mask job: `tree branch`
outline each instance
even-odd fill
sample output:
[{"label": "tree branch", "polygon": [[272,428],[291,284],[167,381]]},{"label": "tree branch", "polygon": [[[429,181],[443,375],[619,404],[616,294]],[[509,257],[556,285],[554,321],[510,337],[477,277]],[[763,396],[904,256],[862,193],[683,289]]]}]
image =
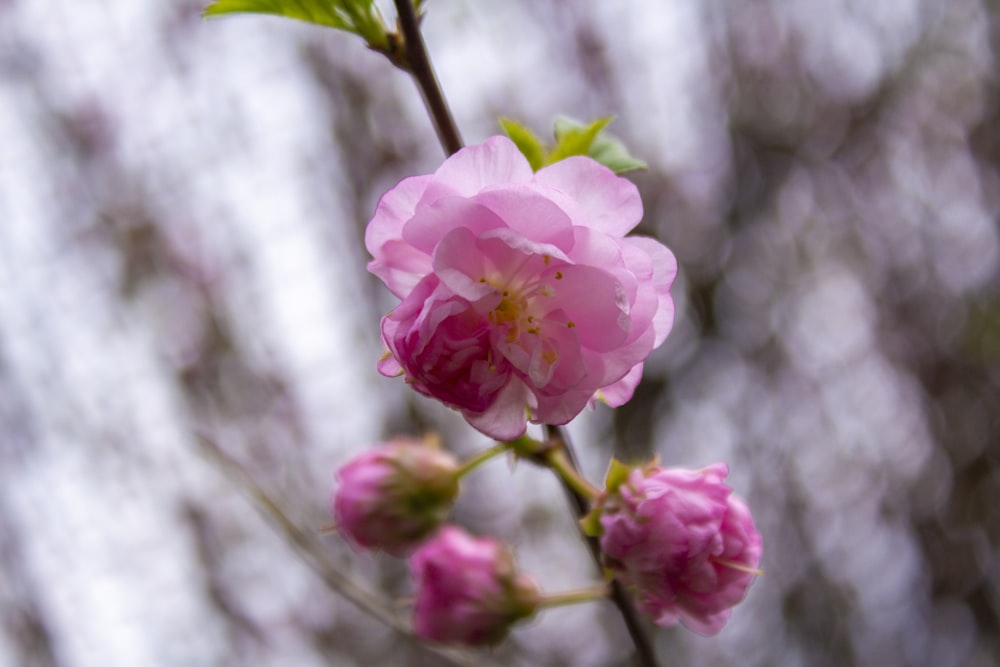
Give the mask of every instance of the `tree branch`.
[{"label": "tree branch", "polygon": [[394,0],[398,15],[399,26],[403,35],[406,58],[405,65],[417,84],[429,113],[434,123],[438,138],[447,155],[452,155],[463,147],[462,139],[432,68],[419,27],[412,0]]}]

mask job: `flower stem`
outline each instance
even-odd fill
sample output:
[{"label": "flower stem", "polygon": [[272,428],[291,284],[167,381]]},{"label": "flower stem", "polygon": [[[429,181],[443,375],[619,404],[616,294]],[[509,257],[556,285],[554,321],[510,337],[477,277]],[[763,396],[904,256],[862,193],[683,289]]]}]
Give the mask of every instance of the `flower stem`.
[{"label": "flower stem", "polygon": [[510,446],[506,443],[497,443],[497,444],[482,451],[463,461],[456,472],[456,478],[459,479],[483,463],[508,450]]},{"label": "flower stem", "polygon": [[609,594],[609,590],[607,586],[604,585],[595,587],[557,594],[547,595],[542,598],[540,603],[541,607],[548,608],[559,606],[564,606],[607,598]]},{"label": "flower stem", "polygon": [[562,446],[549,448],[546,453],[545,458],[546,463],[557,473],[567,487],[571,488],[574,492],[589,502],[594,500],[600,495],[601,491],[582,476],[569,457],[565,449],[565,442]]},{"label": "flower stem", "polygon": [[406,60],[406,67],[418,85],[429,113],[434,123],[438,138],[447,155],[452,155],[463,147],[463,142],[429,60],[419,27],[412,0],[394,0],[397,11],[399,24],[405,42]]},{"label": "flower stem", "polygon": [[[610,584],[611,599],[621,613],[628,632],[636,648],[635,661],[639,667],[658,667],[659,663],[654,650],[652,642],[638,614],[630,596],[619,580],[613,579]],[[562,450],[567,461],[575,469],[579,469],[567,431],[562,426],[544,425],[546,440],[553,448],[557,447]],[[580,494],[560,477],[578,518],[583,518],[590,510],[590,504],[587,498]],[[585,541],[598,568],[603,570],[599,539],[592,537],[585,537]]]}]

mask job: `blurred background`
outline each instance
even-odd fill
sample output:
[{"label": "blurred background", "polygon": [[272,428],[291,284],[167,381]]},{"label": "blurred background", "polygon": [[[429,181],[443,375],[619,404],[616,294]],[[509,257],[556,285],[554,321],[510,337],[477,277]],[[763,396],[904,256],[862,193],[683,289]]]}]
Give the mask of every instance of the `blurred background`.
[{"label": "blurred background", "polygon": [[[336,466],[393,433],[440,432],[449,448],[466,455],[487,444],[458,417],[376,373],[379,320],[394,300],[364,269],[363,229],[380,195],[403,176],[433,171],[444,158],[412,82],[352,36],[280,19],[250,16],[203,22],[196,0],[0,0],[0,666],[450,665],[374,619],[328,587],[288,541],[279,519],[256,510],[265,496],[309,539],[313,563],[393,602],[411,595],[402,563],[356,552],[323,531]],[[698,466],[724,459],[765,536],[765,571],[721,635],[707,640],[679,628],[655,633],[665,665],[986,667],[1000,663],[1000,118],[996,72],[1000,4],[992,0],[591,2],[431,0],[423,27],[433,61],[467,143],[498,133],[497,115],[518,118],[545,136],[558,113],[584,120],[617,113],[613,129],[651,168],[633,176],[645,199],[641,233],[660,237],[679,257],[676,329],[647,364],[644,381],[631,404],[584,414],[571,426],[587,475],[599,480],[612,453],[633,460],[657,453],[666,464]],[[542,471],[494,462],[467,482],[456,519],[513,543],[521,565],[553,593],[586,584],[596,577],[558,486]],[[599,603],[549,611],[472,664],[608,666],[629,665],[629,641],[611,605]]]}]

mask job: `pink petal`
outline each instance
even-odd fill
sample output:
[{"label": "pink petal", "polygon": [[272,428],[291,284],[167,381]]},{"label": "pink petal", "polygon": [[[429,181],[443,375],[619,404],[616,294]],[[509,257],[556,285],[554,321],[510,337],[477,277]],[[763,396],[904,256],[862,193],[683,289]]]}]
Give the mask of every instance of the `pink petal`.
[{"label": "pink petal", "polygon": [[642,250],[652,259],[654,272],[651,278],[653,288],[658,298],[658,306],[652,321],[656,333],[654,348],[659,346],[666,337],[672,327],[675,311],[674,301],[669,293],[677,274],[677,264],[676,259],[672,252],[656,240],[644,237],[630,237],[625,239],[623,243]]},{"label": "pink petal", "polygon": [[643,330],[639,337],[618,348],[603,353],[599,353],[589,350],[584,350],[585,362],[588,367],[588,373],[593,379],[592,386],[596,389],[616,383],[632,370],[635,365],[645,360],[651,351],[654,334],[653,329],[648,327]]},{"label": "pink petal", "polygon": [[508,185],[504,187],[487,190],[475,196],[473,200],[489,209],[502,219],[507,227],[536,242],[555,245],[563,249],[569,247],[574,239],[571,220],[564,211],[551,200],[538,193],[531,186],[526,185]]},{"label": "pink petal", "polygon": [[372,273],[379,277],[393,294],[401,299],[405,297],[432,269],[431,259],[427,254],[400,240],[390,240],[383,244],[376,259],[370,261],[367,268]]},{"label": "pink petal", "polygon": [[687,613],[682,609],[680,613],[681,621],[685,627],[700,635],[708,637],[717,635],[723,629],[732,613],[732,609],[728,609],[712,614],[704,615]]},{"label": "pink petal", "polygon": [[586,406],[592,394],[589,390],[583,391],[569,391],[555,396],[537,395],[537,405],[532,415],[532,422],[559,425],[566,424],[577,416]]},{"label": "pink petal", "polygon": [[403,226],[414,214],[417,204],[432,179],[432,175],[421,175],[403,179],[393,188],[386,192],[378,202],[375,213],[368,225],[365,234],[365,245],[371,254],[377,256],[378,250],[385,243],[392,240],[401,239]]},{"label": "pink petal", "polygon": [[551,287],[553,294],[546,302],[550,311],[562,310],[579,338],[581,345],[596,351],[605,352],[613,350],[625,341],[629,331],[628,303],[621,285],[602,269],[589,266],[569,265],[550,269],[543,276]]},{"label": "pink petal", "polygon": [[642,378],[643,367],[643,363],[638,363],[622,378],[616,382],[600,389],[595,397],[596,400],[599,400],[611,407],[618,407],[631,400],[635,390]]},{"label": "pink petal", "polygon": [[480,248],[480,242],[469,229],[463,227],[453,230],[445,236],[434,251],[433,262],[433,270],[447,287],[457,295],[470,301],[477,301],[491,295],[496,295],[496,303],[501,298],[496,287],[479,280],[491,272],[492,268],[486,265],[487,258]]},{"label": "pink petal", "polygon": [[402,238],[416,248],[430,255],[446,234],[458,228],[466,228],[475,236],[479,236],[488,230],[506,227],[506,223],[494,213],[485,207],[470,200],[456,197],[445,197],[428,206],[421,206],[417,213],[407,222],[402,231]]},{"label": "pink petal", "polygon": [[430,271],[429,257],[410,248],[402,242],[402,231],[405,224],[413,216],[417,203],[432,178],[428,175],[403,179],[380,199],[374,215],[365,231],[365,245],[373,259],[368,265],[368,269],[380,278],[395,295],[401,298],[425,275]]},{"label": "pink petal", "polygon": [[533,172],[527,160],[509,138],[495,135],[478,145],[464,148],[448,158],[436,172],[424,195],[424,203],[431,202],[445,196],[454,195],[465,197],[473,195],[492,185],[497,185],[527,182],[532,178]]},{"label": "pink petal", "polygon": [[637,225],[642,217],[643,209],[638,190],[632,182],[616,175],[611,170],[589,158],[576,156],[557,162],[538,171],[535,175],[535,182],[558,191],[553,198],[563,207],[577,225],[584,225],[621,238]]},{"label": "pink petal", "polygon": [[516,439],[525,433],[527,416],[526,409],[528,394],[527,389],[521,380],[512,377],[510,381],[496,398],[492,405],[483,413],[471,413],[463,410],[463,415],[472,426],[481,432],[499,441],[508,441]]}]

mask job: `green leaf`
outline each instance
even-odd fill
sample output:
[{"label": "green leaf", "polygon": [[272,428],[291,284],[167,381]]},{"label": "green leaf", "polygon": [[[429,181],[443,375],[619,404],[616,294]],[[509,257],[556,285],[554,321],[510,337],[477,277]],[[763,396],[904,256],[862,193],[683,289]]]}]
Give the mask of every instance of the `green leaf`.
[{"label": "green leaf", "polygon": [[569,157],[579,155],[588,156],[618,174],[648,167],[645,162],[632,156],[620,140],[604,131],[613,120],[613,116],[605,116],[586,124],[564,117],[557,118],[554,124],[555,145],[550,148],[526,126],[517,121],[502,117],[499,122],[504,131],[528,160],[533,170],[537,171],[543,167]]},{"label": "green leaf", "polygon": [[605,116],[594,121],[588,125],[583,125],[566,118],[558,118],[555,123],[555,132],[556,144],[548,155],[547,163],[551,164],[571,156],[582,155],[589,155],[593,143],[598,134],[614,119],[610,116]]},{"label": "green leaf", "polygon": [[507,118],[500,118],[499,124],[507,135],[527,159],[532,169],[536,171],[545,165],[547,150],[541,139],[525,126],[514,120]]},{"label": "green leaf", "polygon": [[632,156],[628,151],[623,142],[612,136],[602,132],[595,139],[590,147],[589,156],[618,174],[630,171],[648,169],[647,163]]},{"label": "green leaf", "polygon": [[615,493],[622,484],[626,482],[633,468],[616,458],[612,458],[605,480],[605,488],[608,493]]},{"label": "green leaf", "polygon": [[383,49],[388,47],[387,28],[374,0],[216,0],[203,11],[203,17],[213,17],[236,13],[258,13],[282,16],[346,31],[362,36],[371,47]]}]

